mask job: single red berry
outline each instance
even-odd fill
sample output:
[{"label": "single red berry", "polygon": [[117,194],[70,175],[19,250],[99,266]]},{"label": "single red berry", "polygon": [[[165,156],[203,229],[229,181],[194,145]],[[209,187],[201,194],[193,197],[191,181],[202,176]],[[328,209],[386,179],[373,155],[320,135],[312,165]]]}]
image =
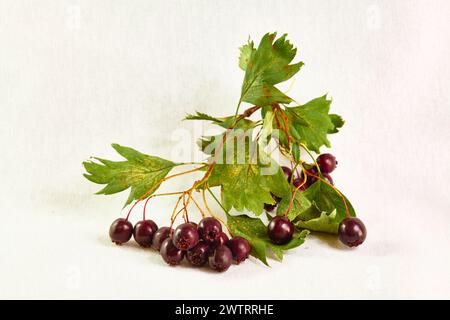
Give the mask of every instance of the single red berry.
[{"label": "single red berry", "polygon": [[160,253],[165,262],[169,264],[170,265],[175,265],[180,264],[184,257],[185,253],[185,251],[179,249],[173,244],[172,239],[168,238],[167,238],[161,243]]},{"label": "single red berry", "polygon": [[367,232],[366,228],[363,222],[359,218],[353,217],[351,218],[347,218],[341,221],[338,230],[339,238],[342,243],[350,247],[354,247],[358,246],[363,243],[366,238]]},{"label": "single red berry", "polygon": [[152,243],[152,248],[159,251],[161,246],[162,242],[170,236],[171,229],[168,227],[161,227],[154,233]]},{"label": "single red berry", "polygon": [[292,238],[294,231],[294,226],[291,221],[289,221],[287,217],[275,216],[270,222],[268,226],[268,233],[269,237],[274,243],[279,244],[285,244],[289,242]]},{"label": "single red berry", "polygon": [[322,173],[331,173],[336,167],[338,163],[333,155],[328,153],[324,153],[326,154],[321,154],[316,160],[316,161],[319,166]]},{"label": "single red berry", "polygon": [[188,250],[196,246],[199,241],[199,235],[196,227],[191,223],[183,223],[176,228],[173,234],[173,242],[175,246],[179,249],[184,250]]},{"label": "single red berry", "polygon": [[123,218],[117,218],[111,225],[109,230],[109,234],[112,241],[113,242],[119,245],[120,245],[130,240],[131,237],[133,232],[133,227],[131,223],[127,220]]},{"label": "single red berry", "polygon": [[144,220],[137,222],[134,228],[133,235],[135,240],[140,246],[145,247],[151,247],[153,239],[154,234],[158,229],[158,228],[155,222],[151,220]]},{"label": "single red berry", "polygon": [[251,246],[247,239],[244,238],[239,236],[238,236],[231,238],[227,243],[227,245],[230,249],[232,253],[234,259],[237,263],[238,264],[242,262],[247,259],[251,251]]},{"label": "single red berry", "polygon": [[226,246],[222,245],[222,246],[217,247],[214,251],[209,257],[209,266],[214,270],[221,272],[225,271],[231,266],[232,262],[232,253],[230,249]]},{"label": "single red berry", "polygon": [[222,227],[220,222],[216,219],[211,217],[206,217],[199,222],[198,229],[199,234],[201,238],[205,241],[209,243],[214,243],[219,237],[222,231]]},{"label": "single red berry", "polygon": [[203,241],[201,241],[193,248],[186,252],[186,259],[194,266],[198,267],[202,266],[208,261],[208,257],[211,250],[210,245]]}]

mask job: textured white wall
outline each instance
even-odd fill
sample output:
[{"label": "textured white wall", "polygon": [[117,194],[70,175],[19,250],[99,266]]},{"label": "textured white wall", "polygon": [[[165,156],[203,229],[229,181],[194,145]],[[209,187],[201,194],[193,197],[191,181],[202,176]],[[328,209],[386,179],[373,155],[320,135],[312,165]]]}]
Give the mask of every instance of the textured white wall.
[{"label": "textured white wall", "polygon": [[[165,298],[385,298],[450,297],[450,237],[450,200],[448,183],[450,179],[450,61],[450,5],[448,1],[149,1],[10,1],[0,0],[0,206],[2,243],[0,247],[0,298],[30,297]],[[92,155],[116,158],[108,144],[115,142],[135,147],[141,151],[169,158],[173,155],[173,132],[182,127],[192,131],[192,124],[179,122],[185,113],[198,110],[220,115],[231,114],[237,102],[243,75],[237,65],[238,48],[251,35],[256,41],[267,31],[287,32],[305,65],[298,75],[290,94],[302,103],[327,92],[333,97],[332,111],[343,115],[347,122],[341,133],[332,137],[332,152],[339,158],[339,167],[334,176],[336,183],[349,197],[368,227],[368,239],[365,245],[353,251],[336,249],[331,238],[312,237],[306,245],[287,255],[284,263],[267,268],[252,260],[221,275],[184,268],[173,269],[165,266],[157,255],[130,247],[117,248],[110,245],[106,232],[111,221],[118,216],[126,193],[108,198],[91,196],[99,188],[83,180],[81,162]],[[187,297],[176,288],[187,282],[194,283],[222,287],[217,292],[200,285],[194,297]],[[154,217],[161,225],[166,221],[171,201],[155,202]],[[289,290],[284,290],[284,281],[289,281]]]}]

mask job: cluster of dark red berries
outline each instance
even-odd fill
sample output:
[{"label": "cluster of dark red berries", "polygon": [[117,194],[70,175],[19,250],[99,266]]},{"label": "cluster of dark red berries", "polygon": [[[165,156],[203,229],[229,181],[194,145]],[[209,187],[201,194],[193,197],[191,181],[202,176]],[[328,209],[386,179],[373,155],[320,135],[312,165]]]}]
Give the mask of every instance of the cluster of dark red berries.
[{"label": "cluster of dark red berries", "polygon": [[[340,241],[350,247],[354,247],[363,243],[366,237],[367,232],[365,226],[361,220],[355,217],[345,218],[340,224],[338,231]],[[273,242],[280,244],[289,242],[292,237],[294,230],[293,224],[286,218],[277,216],[270,221],[268,232],[269,236]],[[290,183],[302,193],[317,180],[316,176],[320,176],[315,165],[307,170],[306,183],[303,171],[299,174],[294,172],[288,167],[283,166],[282,169],[285,176],[289,183]],[[329,153],[325,153],[318,156],[316,160],[321,172],[322,178],[332,185],[334,185],[333,180],[329,174],[334,171],[338,163],[335,157]],[[281,199],[273,195],[273,199],[275,200],[276,204],[265,204],[264,209],[270,213],[276,208]]]},{"label": "cluster of dark red berries", "polygon": [[185,256],[190,264],[197,267],[204,266],[207,262],[213,270],[220,271],[226,271],[231,265],[233,260],[238,264],[247,259],[251,251],[251,245],[246,239],[238,236],[230,238],[223,232],[221,223],[217,219],[208,217],[201,220],[198,225],[193,222],[188,222],[181,224],[174,230],[168,227],[163,227],[158,229],[157,225],[151,220],[147,220],[139,221],[134,227],[128,220],[120,218],[114,221],[111,226],[109,232],[111,240],[118,245],[127,242],[133,234],[135,240],[140,246],[148,248],[149,247],[159,251],[164,261],[170,265],[179,265]]}]

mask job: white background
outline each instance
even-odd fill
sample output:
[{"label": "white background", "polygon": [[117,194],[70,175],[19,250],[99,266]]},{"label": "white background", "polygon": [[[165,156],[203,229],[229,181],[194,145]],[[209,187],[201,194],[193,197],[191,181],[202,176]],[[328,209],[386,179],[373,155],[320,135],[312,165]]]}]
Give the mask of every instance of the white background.
[{"label": "white background", "polygon": [[[233,298],[298,299],[323,298],[450,298],[450,200],[448,184],[450,180],[450,87],[450,5],[448,1],[57,1],[10,1],[0,0],[0,298]],[[128,193],[108,197],[92,195],[100,187],[83,179],[81,162],[92,155],[119,160],[109,144],[115,142],[134,147],[141,151],[179,161],[174,150],[181,128],[192,131],[192,124],[179,121],[187,112],[198,110],[221,116],[233,113],[240,91],[243,74],[237,66],[238,47],[250,36],[257,41],[267,31],[287,32],[305,64],[288,94],[301,103],[328,92],[333,98],[332,111],[343,115],[347,122],[339,134],[331,137],[332,151],[339,159],[339,166],[333,176],[337,185],[351,200],[369,230],[366,243],[355,250],[347,250],[338,245],[334,237],[311,236],[305,245],[287,254],[283,263],[271,261],[271,269],[252,259],[222,274],[185,267],[169,268],[155,252],[142,250],[133,244],[116,247],[110,243],[107,234],[110,222],[127,212],[120,210]],[[150,213],[160,225],[167,224],[173,199],[154,201]],[[189,184],[191,180],[181,179],[162,189],[173,190]],[[194,143],[194,136],[188,136],[187,146]]]}]

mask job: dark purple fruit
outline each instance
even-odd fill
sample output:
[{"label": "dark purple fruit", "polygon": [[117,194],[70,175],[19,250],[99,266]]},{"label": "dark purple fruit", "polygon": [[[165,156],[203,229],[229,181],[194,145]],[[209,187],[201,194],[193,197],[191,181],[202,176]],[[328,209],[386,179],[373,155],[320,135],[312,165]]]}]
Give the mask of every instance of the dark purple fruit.
[{"label": "dark purple fruit", "polygon": [[198,267],[202,266],[208,261],[208,257],[211,251],[211,249],[209,245],[205,242],[201,241],[193,248],[186,252],[186,259],[194,266]]},{"label": "dark purple fruit", "polygon": [[228,241],[229,239],[227,235],[223,232],[221,232],[217,240],[213,243],[211,245],[212,248],[215,248],[221,245],[225,245]]},{"label": "dark purple fruit", "polygon": [[295,188],[299,188],[299,191],[305,191],[308,187],[308,179],[305,183],[303,177],[299,178],[297,178],[293,180],[293,185]]},{"label": "dark purple fruit", "polygon": [[220,222],[216,219],[211,217],[208,217],[204,218],[199,222],[198,229],[199,236],[205,241],[209,243],[214,243],[219,237],[222,231],[222,227]]},{"label": "dark purple fruit", "polygon": [[199,240],[199,235],[196,226],[191,223],[183,223],[176,228],[173,234],[173,242],[176,247],[181,250],[188,250],[194,247],[198,244]]},{"label": "dark purple fruit", "polygon": [[127,220],[123,218],[117,218],[111,225],[109,230],[109,234],[112,241],[118,245],[120,245],[130,240],[131,237],[133,232],[133,227],[131,223]]},{"label": "dark purple fruit", "polygon": [[268,226],[268,234],[270,239],[276,244],[285,244],[289,242],[292,238],[294,231],[294,225],[286,217],[276,216],[270,222]]},{"label": "dark purple fruit", "polygon": [[158,228],[155,222],[151,220],[143,220],[136,223],[136,224],[134,228],[133,235],[136,242],[141,246],[146,248],[151,246],[152,245],[153,237],[154,233],[158,230]]},{"label": "dark purple fruit", "polygon": [[223,245],[222,246],[218,246],[214,251],[209,257],[209,266],[214,270],[221,272],[225,271],[230,267],[232,263],[232,259],[233,259],[231,250],[227,247],[227,246]]},{"label": "dark purple fruit", "polygon": [[173,244],[172,239],[168,238],[167,238],[161,243],[160,253],[165,262],[170,265],[175,265],[180,264],[184,257],[185,253],[184,251],[179,249]]},{"label": "dark purple fruit", "polygon": [[243,261],[247,259],[251,251],[251,246],[247,239],[237,236],[232,238],[227,242],[227,245],[231,251],[234,259],[237,263],[238,264]]},{"label": "dark purple fruit", "polygon": [[161,227],[154,233],[153,238],[152,244],[152,248],[159,251],[161,246],[162,242],[170,236],[170,231],[172,230],[168,227]]},{"label": "dark purple fruit", "polygon": [[351,218],[347,218],[341,221],[338,230],[339,238],[341,242],[347,246],[351,247],[355,247],[363,243],[366,238],[367,233],[366,228],[363,222],[359,218],[353,217]]},{"label": "dark purple fruit", "polygon": [[336,168],[337,164],[336,158],[332,155],[328,153],[324,153],[319,156],[316,160],[317,163],[322,173],[330,173]]}]

